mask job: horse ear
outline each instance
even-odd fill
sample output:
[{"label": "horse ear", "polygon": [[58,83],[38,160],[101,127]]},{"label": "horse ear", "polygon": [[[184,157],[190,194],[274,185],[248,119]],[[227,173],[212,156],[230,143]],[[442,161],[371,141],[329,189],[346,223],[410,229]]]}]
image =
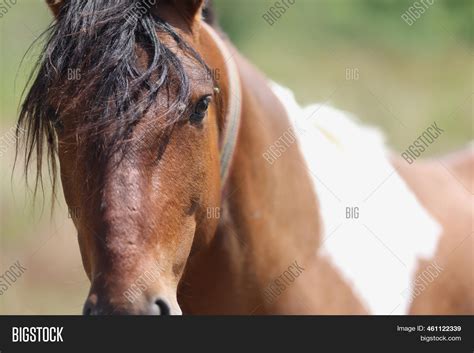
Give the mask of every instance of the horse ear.
[{"label": "horse ear", "polygon": [[46,0],[46,2],[50,8],[56,18],[58,16],[60,12],[62,7],[64,4],[65,0]]},{"label": "horse ear", "polygon": [[[163,1],[153,0],[145,0],[142,6],[146,6],[146,3],[148,3],[148,8],[153,5],[158,6],[163,3],[167,3],[173,6],[177,10],[178,14],[186,20],[192,28],[194,23],[200,19],[205,0],[167,0]],[[53,13],[57,18],[66,0],[45,0]]]},{"label": "horse ear", "polygon": [[204,0],[165,0],[177,10],[178,15],[184,19],[190,26],[192,28],[196,22],[200,20],[203,8],[206,1]]}]

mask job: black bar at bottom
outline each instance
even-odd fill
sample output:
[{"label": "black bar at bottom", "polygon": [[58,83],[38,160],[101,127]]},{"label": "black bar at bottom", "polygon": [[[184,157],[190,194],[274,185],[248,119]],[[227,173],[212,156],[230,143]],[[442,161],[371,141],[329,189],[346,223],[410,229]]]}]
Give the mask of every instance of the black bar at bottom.
[{"label": "black bar at bottom", "polygon": [[[98,347],[107,347],[107,352],[173,352],[191,348],[206,351],[216,350],[223,352],[238,350],[243,352],[254,351],[263,345],[265,353],[275,349],[291,352],[369,352],[446,352],[452,353],[463,352],[474,352],[473,316],[358,316],[224,317],[86,317],[64,316],[0,316],[0,353],[21,352],[74,352],[78,351],[91,352],[101,351]],[[55,343],[33,342],[20,342],[33,340],[59,340]]]}]

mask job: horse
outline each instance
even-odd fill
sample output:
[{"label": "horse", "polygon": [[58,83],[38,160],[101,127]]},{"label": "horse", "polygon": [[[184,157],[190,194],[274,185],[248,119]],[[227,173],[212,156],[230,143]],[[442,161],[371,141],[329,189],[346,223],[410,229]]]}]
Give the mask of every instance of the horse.
[{"label": "horse", "polygon": [[[257,315],[270,314],[371,314],[399,312],[391,306],[377,312],[357,287],[357,274],[351,277],[323,247],[329,237],[321,194],[325,192],[323,179],[319,185],[307,164],[312,152],[305,154],[292,120],[291,111],[269,80],[238,52],[219,27],[211,4],[201,0],[46,0],[55,18],[20,113],[18,128],[26,130],[25,150],[26,168],[36,158],[36,186],[41,179],[42,157],[45,148],[54,183],[58,167],[67,208],[75,210],[73,218],[84,268],[91,284],[83,309],[84,315],[148,315],[215,314]],[[438,236],[430,238],[431,250],[410,262],[408,293],[403,304],[407,314],[474,314],[472,238],[472,188],[468,191],[461,185],[472,185],[473,153],[469,150],[451,156],[409,164],[394,152],[388,157],[401,186],[413,192],[410,202],[417,207],[421,204],[428,220],[437,226]],[[380,291],[397,276],[383,271],[383,260],[395,252],[374,232],[380,246],[370,251],[382,261],[367,264],[380,274],[366,282]],[[396,223],[408,225],[404,234],[397,234],[407,247],[425,236],[398,214],[391,215]],[[355,234],[345,253],[362,262],[369,254]],[[333,176],[350,185],[353,175],[337,173]],[[394,203],[396,213],[406,205]],[[378,294],[376,300],[384,300],[385,294]],[[435,275],[428,267],[436,267]]]}]

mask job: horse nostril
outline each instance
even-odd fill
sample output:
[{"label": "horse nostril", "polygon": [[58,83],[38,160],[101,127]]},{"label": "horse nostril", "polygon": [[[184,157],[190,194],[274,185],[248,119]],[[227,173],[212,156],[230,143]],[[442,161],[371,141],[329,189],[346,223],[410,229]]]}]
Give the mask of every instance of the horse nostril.
[{"label": "horse nostril", "polygon": [[160,311],[160,315],[165,316],[169,316],[170,314],[170,308],[168,304],[162,299],[158,299],[155,301],[155,305],[158,307]]},{"label": "horse nostril", "polygon": [[84,306],[83,311],[83,315],[86,316],[91,316],[92,314],[92,304],[90,302],[86,302],[86,304]]}]

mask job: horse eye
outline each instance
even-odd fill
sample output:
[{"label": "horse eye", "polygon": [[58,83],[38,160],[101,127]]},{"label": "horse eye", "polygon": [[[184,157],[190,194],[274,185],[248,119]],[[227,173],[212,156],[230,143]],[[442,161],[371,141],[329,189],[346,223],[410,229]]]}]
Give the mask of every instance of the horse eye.
[{"label": "horse eye", "polygon": [[206,96],[206,97],[201,98],[197,104],[196,104],[194,112],[191,116],[191,121],[194,122],[199,122],[203,120],[209,107],[211,101],[211,97],[210,96]]}]

